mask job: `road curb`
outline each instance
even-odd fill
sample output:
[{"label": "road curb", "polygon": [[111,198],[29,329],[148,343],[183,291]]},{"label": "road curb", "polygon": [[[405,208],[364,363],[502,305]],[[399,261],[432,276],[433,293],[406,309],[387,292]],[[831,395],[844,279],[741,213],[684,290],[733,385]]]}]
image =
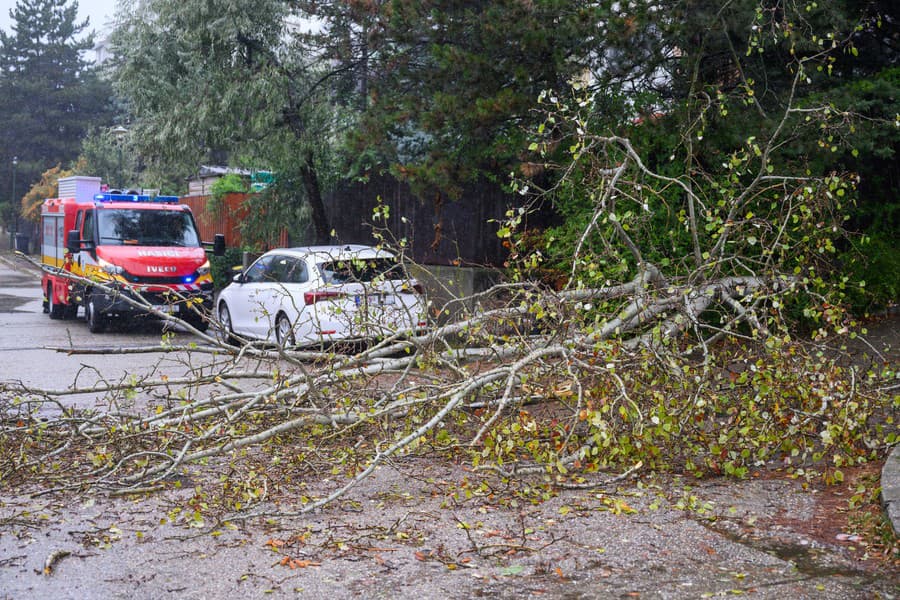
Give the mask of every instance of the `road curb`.
[{"label": "road curb", "polygon": [[895,445],[889,453],[882,469],[881,478],[882,502],[884,506],[887,516],[891,523],[895,533],[900,535],[900,446]]}]

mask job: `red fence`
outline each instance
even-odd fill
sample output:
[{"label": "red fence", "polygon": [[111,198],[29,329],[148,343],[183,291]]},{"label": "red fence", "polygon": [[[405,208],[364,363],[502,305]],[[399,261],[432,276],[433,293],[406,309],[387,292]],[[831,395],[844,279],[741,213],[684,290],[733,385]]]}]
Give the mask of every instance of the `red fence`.
[{"label": "red fence", "polygon": [[[186,196],[180,198],[181,203],[190,207],[198,226],[202,241],[211,242],[217,233],[224,234],[226,246],[230,248],[242,246],[244,242],[241,231],[241,224],[247,217],[248,209],[245,203],[248,194],[240,193],[229,193],[224,196],[221,206],[216,211],[209,210],[208,206],[211,196]],[[288,237],[287,232],[283,231],[279,239],[270,247],[283,247],[288,245]]]}]

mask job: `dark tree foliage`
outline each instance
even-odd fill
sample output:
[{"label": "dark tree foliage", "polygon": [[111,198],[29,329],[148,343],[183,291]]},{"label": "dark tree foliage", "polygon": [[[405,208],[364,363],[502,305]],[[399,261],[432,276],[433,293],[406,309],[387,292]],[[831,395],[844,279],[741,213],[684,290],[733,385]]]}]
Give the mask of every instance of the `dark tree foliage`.
[{"label": "dark tree foliage", "polygon": [[93,66],[81,56],[94,45],[92,35],[82,36],[89,22],[76,22],[77,2],[65,0],[19,0],[10,12],[13,21],[10,33],[0,31],[0,160],[4,166],[0,180],[0,189],[4,200],[12,193],[6,167],[17,157],[16,195],[21,197],[31,185],[39,180],[42,172],[57,165],[71,163],[78,157],[82,140],[91,127],[108,122],[111,114],[109,86],[101,80]]},{"label": "dark tree foliage", "polygon": [[[142,154],[167,167],[218,159],[266,164],[281,174],[280,204],[311,208],[318,240],[330,237],[320,193],[338,179],[389,171],[426,199],[470,201],[461,190],[486,181],[505,183],[510,172],[549,177],[527,149],[542,119],[536,98],[546,89],[562,95],[577,81],[594,93],[592,131],[621,133],[635,139],[649,167],[661,173],[710,172],[753,137],[764,139],[779,127],[778,117],[786,105],[794,107],[777,167],[801,173],[858,172],[858,208],[849,208],[853,228],[883,227],[887,236],[896,231],[897,181],[891,175],[899,133],[895,126],[898,23],[893,5],[885,0],[788,3],[772,0],[661,0],[657,1],[467,0],[278,0],[182,2],[155,0],[142,3],[129,27],[120,31],[119,89],[131,104]],[[825,104],[847,117],[820,124],[835,131],[807,134],[802,109]],[[581,199],[557,198],[556,216],[577,224]],[[671,197],[672,214],[661,219],[659,234],[668,237],[681,206]],[[799,89],[793,89],[796,64],[807,58],[810,69]],[[677,238],[667,251],[674,260],[683,249]]]},{"label": "dark tree foliage", "polygon": [[[803,20],[795,18],[792,29],[778,22],[784,15],[781,3],[765,2],[756,8],[752,2],[740,11],[734,3],[721,18],[718,31],[710,20],[703,51],[695,54],[698,76],[687,104],[713,91],[744,97],[744,102],[730,105],[741,114],[740,120],[711,120],[709,146],[699,150],[709,156],[711,151],[722,151],[752,132],[765,134],[777,125],[771,117],[791,94],[797,94],[799,106],[809,108],[830,106],[839,117],[799,134],[804,119],[797,117],[798,132],[785,156],[801,172],[809,171],[816,174],[851,173],[858,177],[858,189],[852,205],[845,206],[849,236],[838,245],[841,251],[835,264],[837,277],[869,282],[867,296],[880,305],[897,300],[899,292],[900,256],[885,251],[900,235],[900,183],[896,167],[900,141],[900,132],[896,120],[900,112],[900,24],[895,3],[846,0],[836,2],[810,3],[803,7]],[[807,85],[800,91],[789,89],[792,73],[786,68],[792,56],[822,56],[818,69],[810,71]],[[850,298],[858,309],[866,308],[870,301],[851,293]],[[724,70],[712,71],[708,65],[724,65]]]},{"label": "dark tree foliage", "polygon": [[328,87],[333,103],[363,112],[368,104],[369,83],[373,76],[374,57],[385,50],[385,32],[381,22],[381,11],[386,1],[352,1],[340,0],[329,2],[317,0],[296,0],[293,5],[301,15],[313,19],[317,26],[308,28],[298,33],[295,41],[308,57],[317,57],[331,66],[319,82],[323,87]]},{"label": "dark tree foliage", "polygon": [[549,0],[474,2],[453,0],[395,1],[369,4],[377,14],[367,13],[365,56],[357,54],[367,64],[364,86],[369,102],[352,144],[359,169],[386,165],[423,195],[435,193],[452,198],[458,197],[465,183],[485,178],[503,178],[520,162],[528,123],[535,123],[534,104],[540,90],[565,86],[570,79],[582,76],[589,67],[589,58],[601,46],[597,26],[604,9],[591,2]]}]

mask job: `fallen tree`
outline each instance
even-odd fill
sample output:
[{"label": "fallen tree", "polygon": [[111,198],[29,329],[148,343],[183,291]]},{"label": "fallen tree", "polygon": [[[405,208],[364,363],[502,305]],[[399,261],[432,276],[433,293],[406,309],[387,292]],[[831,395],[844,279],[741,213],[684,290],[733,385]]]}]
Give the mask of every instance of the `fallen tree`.
[{"label": "fallen tree", "polygon": [[[619,286],[552,292],[533,285],[500,286],[470,299],[474,310],[419,337],[387,339],[354,353],[316,352],[262,347],[248,342],[233,348],[210,336],[202,346],[170,346],[169,353],[203,353],[212,359],[200,369],[192,358],[183,377],[159,376],[56,389],[33,389],[13,381],[3,381],[2,481],[46,485],[36,493],[88,487],[117,494],[163,489],[205,465],[266,474],[268,490],[317,472],[345,471],[348,481],[324,497],[310,499],[300,510],[309,511],[337,498],[386,461],[421,452],[459,453],[487,475],[512,480],[536,476],[546,487],[606,483],[641,468],[686,470],[695,474],[728,473],[739,477],[776,459],[807,469],[817,464],[828,477],[838,477],[842,465],[873,458],[890,442],[889,431],[874,418],[889,408],[894,375],[887,364],[848,365],[837,351],[826,359],[797,341],[750,331],[738,334],[736,325],[761,323],[761,315],[747,320],[754,307],[783,298],[798,284],[785,277],[780,286],[762,287],[756,279],[726,278],[704,286],[666,286],[652,295],[644,276]],[[704,327],[699,316],[713,306],[733,309],[727,340],[726,327],[716,326],[710,339],[683,334]],[[87,412],[68,409],[64,398],[84,394],[109,397],[109,412]],[[588,303],[612,301],[622,307],[599,326]],[[224,502],[226,509],[255,504],[245,492]],[[131,352],[160,352],[155,347],[126,349]],[[55,416],[47,418],[47,405],[56,406]],[[614,474],[598,479],[596,472],[612,470]]]},{"label": "fallen tree", "polygon": [[[796,108],[790,101],[765,138],[751,135],[714,170],[703,171],[690,152],[682,175],[664,175],[650,167],[626,136],[593,134],[587,126],[593,99],[576,88],[567,100],[546,94],[547,126],[534,146],[545,173],[559,169],[547,190],[530,181],[516,184],[537,203],[584,194],[591,211],[576,235],[561,285],[542,281],[551,246],[533,241],[527,208],[514,210],[498,230],[512,251],[506,282],[469,298],[452,298],[454,319],[435,321],[427,334],[410,337],[397,333],[354,351],[279,349],[240,339],[235,347],[160,311],[156,315],[192,333],[200,343],[116,350],[120,352],[169,352],[183,357],[184,372],[54,389],[35,389],[14,380],[0,381],[0,482],[31,485],[35,494],[87,488],[112,493],[142,493],[177,485],[186,474],[206,474],[217,495],[221,519],[245,518],[271,509],[250,510],[274,490],[287,490],[293,481],[344,475],[330,492],[301,501],[295,512],[310,511],[337,499],[383,464],[421,453],[464,459],[486,478],[498,478],[533,496],[558,486],[611,484],[643,468],[742,477],[773,462],[840,481],[842,466],[876,458],[897,438],[887,414],[896,407],[896,371],[874,349],[866,360],[850,359],[835,341],[853,327],[849,317],[831,305],[816,264],[840,229],[835,201],[853,187],[853,177],[778,174],[774,158],[812,114],[827,118],[828,109]],[[674,214],[688,250],[672,259],[652,227],[654,217]],[[64,398],[84,394],[107,398],[109,411],[69,409]],[[792,328],[786,311],[797,308],[814,327],[806,342]],[[798,60],[794,86],[802,84],[806,59]],[[209,475],[209,466],[230,473],[223,479]],[[433,300],[435,316],[452,312]]]}]

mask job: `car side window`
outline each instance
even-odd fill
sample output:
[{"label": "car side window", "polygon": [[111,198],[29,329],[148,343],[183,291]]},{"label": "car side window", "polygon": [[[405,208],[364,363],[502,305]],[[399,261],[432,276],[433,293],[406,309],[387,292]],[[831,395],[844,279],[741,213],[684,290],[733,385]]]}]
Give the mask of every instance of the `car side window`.
[{"label": "car side window", "polygon": [[251,265],[251,267],[245,272],[244,281],[247,283],[256,283],[264,281],[268,279],[269,268],[273,258],[272,256],[267,256],[259,259]]},{"label": "car side window", "polygon": [[320,264],[320,267],[325,283],[334,284],[346,283],[352,280],[353,276],[351,270],[349,261],[341,260],[333,262]]},{"label": "car side window", "polygon": [[271,282],[283,283],[288,282],[288,275],[293,265],[293,259],[286,256],[274,256],[269,265],[268,270],[265,276],[265,280]]},{"label": "car side window", "polygon": [[294,264],[289,274],[287,281],[291,283],[305,283],[309,280],[309,276],[305,261],[303,260],[297,259]]}]

